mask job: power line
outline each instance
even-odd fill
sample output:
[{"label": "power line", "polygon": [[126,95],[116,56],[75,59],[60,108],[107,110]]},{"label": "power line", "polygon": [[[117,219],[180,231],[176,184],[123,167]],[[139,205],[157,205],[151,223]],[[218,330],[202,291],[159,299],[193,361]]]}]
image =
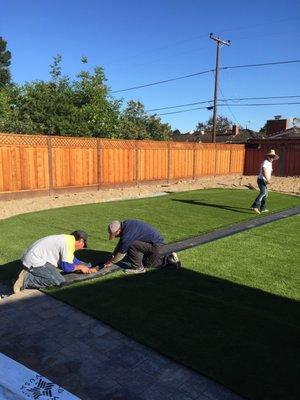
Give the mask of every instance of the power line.
[{"label": "power line", "polygon": [[[151,49],[150,51],[144,51],[136,53],[131,55],[132,58],[135,59],[144,55],[155,54],[162,50],[179,46],[183,44],[192,42],[207,37],[207,32],[199,35],[188,37],[182,40],[168,43]],[[220,34],[229,32],[231,33],[237,31],[243,31],[259,27],[272,26],[281,26],[282,28],[282,23],[289,21],[298,20],[300,16],[294,16],[296,17],[291,17],[265,21],[262,23],[238,26],[234,28],[221,29]],[[108,65],[119,63],[121,60],[124,61],[123,59],[117,58],[108,63]],[[142,63],[141,65],[152,64],[162,59],[161,57],[159,60],[150,61]],[[188,53],[192,51],[186,51],[171,55],[171,57],[175,57],[181,54]],[[236,41],[245,39],[245,37],[234,37],[235,42]],[[286,29],[284,32],[278,32],[278,34],[286,33]],[[197,46],[197,52],[199,49]],[[252,38],[252,36],[248,38]],[[165,59],[166,57],[162,58]]]},{"label": "power line", "polygon": [[[282,105],[296,105],[300,104],[300,102],[285,102],[283,103],[262,103],[242,104],[218,104],[218,107],[227,106],[235,107],[252,106],[263,106]],[[171,112],[156,114],[160,116],[165,115],[176,114],[183,113],[196,110],[207,109],[207,107],[196,107],[198,108],[194,108],[185,110]]]},{"label": "power line", "polygon": [[146,110],[146,112],[150,112],[164,110],[168,109],[177,108],[188,106],[196,105],[200,104],[204,104],[213,102],[213,100],[208,100],[204,101],[197,102],[182,104],[180,105],[170,106],[159,108],[152,109]]},{"label": "power line", "polygon": [[[206,70],[174,78],[159,81],[141,85],[128,88],[119,90],[112,91],[111,93],[118,93],[133,90],[142,88],[161,84],[188,78],[196,76],[210,73],[215,71],[215,69],[209,69],[211,70]],[[284,64],[299,63],[300,61],[300,60],[288,60],[290,61],[269,62],[269,63],[247,64],[243,65],[231,66],[220,67],[219,69],[225,70],[226,69],[248,68],[254,67],[258,67],[276,65]]]},{"label": "power line", "polygon": [[234,107],[252,106],[256,106],[273,105],[293,105],[300,104],[300,102],[284,102],[280,103],[259,103],[241,104],[220,104],[220,106],[224,106],[228,105]]},{"label": "power line", "polygon": [[226,106],[227,106],[229,111],[231,114],[237,125],[241,125],[240,124],[237,119],[235,115],[228,104],[226,103],[227,101],[225,98],[225,97],[219,84],[218,86],[219,90],[223,99],[221,100],[224,101]]},{"label": "power line", "polygon": [[299,63],[300,61],[300,60],[289,60],[289,61],[271,62],[267,63],[249,64],[233,66],[222,67],[219,69],[230,69],[241,68],[256,67],[274,65],[286,64],[293,63]]},{"label": "power line", "polygon": [[[227,98],[219,99],[219,101],[225,101],[223,102],[230,101],[234,101],[255,100],[259,100],[276,99],[295,98],[299,98],[300,96],[300,95],[289,95],[287,96],[276,96],[258,97],[254,97],[234,98]],[[202,104],[211,103],[214,101],[212,100],[208,100],[204,101],[196,102],[172,106],[169,106],[158,108],[146,110],[146,112],[150,112],[164,110],[168,109],[177,108],[195,105]]]},{"label": "power line", "polygon": [[175,78],[173,78],[156,82],[151,83],[128,88],[110,92],[112,93],[117,93],[132,90],[156,85],[169,82],[187,78],[191,77],[208,73],[213,71],[215,70],[205,70],[207,71],[203,71],[192,74],[187,75]]}]

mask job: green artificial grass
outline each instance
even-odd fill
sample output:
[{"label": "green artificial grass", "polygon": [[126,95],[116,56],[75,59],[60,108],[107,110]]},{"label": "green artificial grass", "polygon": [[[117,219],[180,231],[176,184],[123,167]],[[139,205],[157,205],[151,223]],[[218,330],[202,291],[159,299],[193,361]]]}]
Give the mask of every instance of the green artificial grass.
[{"label": "green artificial grass", "polygon": [[[79,283],[60,289],[56,288],[46,291],[54,296],[103,321],[139,341],[214,379],[249,399],[294,399],[297,389],[297,352],[299,348],[298,307],[298,293],[299,273],[296,267],[299,257],[296,244],[299,233],[299,217],[293,217],[257,228],[180,253],[184,268],[178,272],[171,269],[164,269],[137,276],[127,276],[119,272],[97,279]],[[194,236],[258,216],[248,210],[257,192],[246,190],[211,189],[180,193],[171,193],[162,197],[77,206],[26,214],[0,221],[0,281],[11,278],[20,267],[17,261],[23,250],[36,239],[50,234],[67,233],[75,229],[84,229],[90,234],[89,250],[83,250],[80,258],[91,259],[95,262],[105,258],[117,243],[107,241],[107,224],[114,219],[142,219],[154,225],[164,236],[168,243]],[[300,204],[300,198],[271,192],[268,207],[274,212]]]},{"label": "green artificial grass", "polygon": [[[67,207],[25,214],[13,217],[0,221],[0,280],[9,279],[15,276],[20,267],[17,261],[25,249],[33,242],[41,237],[53,234],[68,233],[76,229],[85,229],[89,235],[89,248],[94,249],[100,249],[101,253],[92,252],[86,253],[87,257],[97,258],[101,259],[114,248],[115,242],[107,241],[107,225],[111,220],[140,219],[147,221],[158,229],[169,243],[205,233],[226,226],[242,221],[257,217],[249,208],[258,191],[230,189],[208,189],[177,193],[173,193],[163,196],[141,199],[84,205]],[[274,212],[295,206],[300,204],[299,197],[270,192],[269,201],[270,210]]]},{"label": "green artificial grass", "polygon": [[125,276],[120,272],[97,280],[81,283],[62,289],[53,289],[49,292],[56,297],[107,323],[138,341],[154,348],[164,354],[223,384],[244,397],[255,400],[296,399],[299,388],[299,305],[296,301],[299,297],[299,251],[296,246],[300,231],[299,217],[292,217],[220,240],[180,253],[184,268],[178,272],[171,269],[164,269],[137,276]]}]

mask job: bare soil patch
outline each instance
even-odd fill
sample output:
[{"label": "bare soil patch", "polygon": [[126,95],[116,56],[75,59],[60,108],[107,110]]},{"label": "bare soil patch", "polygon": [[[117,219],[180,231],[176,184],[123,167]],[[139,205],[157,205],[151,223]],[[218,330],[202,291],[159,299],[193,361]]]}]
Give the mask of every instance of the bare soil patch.
[{"label": "bare soil patch", "polygon": [[[46,196],[22,199],[0,201],[0,219],[8,218],[15,215],[42,210],[75,205],[103,202],[127,199],[140,198],[160,195],[166,192],[176,192],[200,189],[213,188],[235,188],[247,190],[257,187],[256,182],[256,176],[226,176],[208,177],[195,180],[185,181],[178,181],[167,184],[165,183],[145,184],[132,187],[127,187],[85,192],[56,195],[54,196]],[[272,177],[272,182],[270,186],[270,190],[289,194],[300,195],[300,177]]]}]

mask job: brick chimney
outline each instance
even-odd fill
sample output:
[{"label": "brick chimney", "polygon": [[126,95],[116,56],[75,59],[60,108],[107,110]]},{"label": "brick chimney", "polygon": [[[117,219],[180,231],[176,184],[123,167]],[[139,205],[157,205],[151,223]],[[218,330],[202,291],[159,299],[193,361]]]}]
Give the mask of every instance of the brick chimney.
[{"label": "brick chimney", "polygon": [[235,136],[239,134],[239,127],[240,129],[239,125],[232,125],[232,135]]},{"label": "brick chimney", "polygon": [[280,115],[276,115],[275,117],[274,115],[274,120],[267,120],[266,133],[267,137],[268,136],[281,132],[286,131],[284,130],[288,129],[288,119],[281,119],[281,117]]}]

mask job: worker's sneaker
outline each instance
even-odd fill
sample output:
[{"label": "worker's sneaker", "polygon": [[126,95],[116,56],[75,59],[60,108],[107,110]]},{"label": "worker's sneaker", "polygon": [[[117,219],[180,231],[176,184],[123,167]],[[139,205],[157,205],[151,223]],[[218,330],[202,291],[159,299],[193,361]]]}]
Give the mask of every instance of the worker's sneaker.
[{"label": "worker's sneaker", "polygon": [[147,272],[145,271],[147,270],[143,267],[139,267],[141,268],[127,269],[126,269],[123,271],[127,274],[139,274]]},{"label": "worker's sneaker", "polygon": [[20,291],[24,289],[24,281],[27,274],[27,271],[23,269],[20,273],[18,277],[13,286],[13,290],[15,294],[20,292]]},{"label": "worker's sneaker", "polygon": [[252,209],[255,213],[260,214],[260,212],[258,208],[252,208]]},{"label": "worker's sneaker", "polygon": [[178,269],[181,267],[181,263],[178,256],[175,252],[172,252],[167,258],[167,265],[169,265]]},{"label": "worker's sneaker", "polygon": [[261,213],[267,213],[270,211],[267,209],[263,209],[265,210],[260,210]]}]

